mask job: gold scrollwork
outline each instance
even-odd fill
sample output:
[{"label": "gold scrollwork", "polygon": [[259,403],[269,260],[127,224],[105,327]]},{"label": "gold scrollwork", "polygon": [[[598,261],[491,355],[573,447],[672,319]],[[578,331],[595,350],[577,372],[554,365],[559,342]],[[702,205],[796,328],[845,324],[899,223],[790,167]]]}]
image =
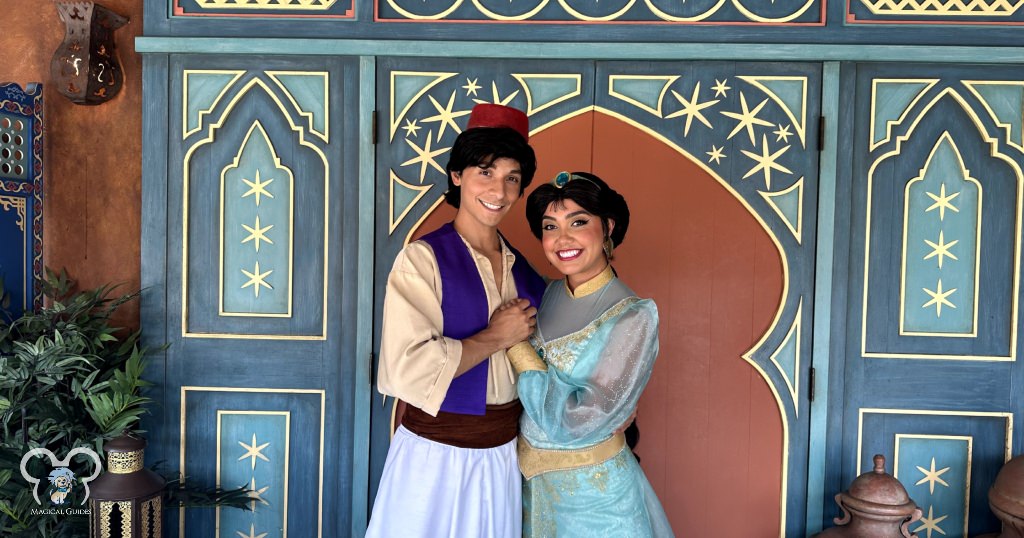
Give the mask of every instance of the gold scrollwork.
[{"label": "gold scrollwork", "polygon": [[107,456],[107,470],[112,473],[117,474],[126,474],[138,471],[143,468],[143,450],[128,452],[110,452]]}]

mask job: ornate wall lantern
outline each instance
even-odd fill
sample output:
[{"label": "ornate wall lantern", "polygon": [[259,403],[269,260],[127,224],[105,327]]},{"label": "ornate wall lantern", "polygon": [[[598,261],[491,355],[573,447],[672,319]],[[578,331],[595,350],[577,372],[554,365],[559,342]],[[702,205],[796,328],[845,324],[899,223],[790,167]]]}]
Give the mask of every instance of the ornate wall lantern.
[{"label": "ornate wall lantern", "polygon": [[918,535],[909,532],[909,525],[921,518],[922,512],[908,495],[903,485],[894,477],[885,472],[885,458],[881,455],[874,455],[874,469],[862,474],[855,479],[847,491],[837,494],[835,498],[843,513],[843,517],[834,519],[836,526],[818,534],[813,538],[914,538]]},{"label": "ornate wall lantern", "polygon": [[123,84],[122,69],[116,54],[113,32],[127,23],[128,19],[100,5],[87,1],[74,2],[57,2],[57,10],[67,29],[64,40],[55,52],[51,62],[51,77],[58,91],[77,104],[97,105],[107,101],[116,95]]},{"label": "ornate wall lantern", "polygon": [[144,450],[147,444],[144,439],[123,435],[105,444],[106,458],[106,472],[92,482],[90,501],[91,511],[90,538],[161,538],[161,530],[162,494],[165,484],[163,478],[144,467]]}]

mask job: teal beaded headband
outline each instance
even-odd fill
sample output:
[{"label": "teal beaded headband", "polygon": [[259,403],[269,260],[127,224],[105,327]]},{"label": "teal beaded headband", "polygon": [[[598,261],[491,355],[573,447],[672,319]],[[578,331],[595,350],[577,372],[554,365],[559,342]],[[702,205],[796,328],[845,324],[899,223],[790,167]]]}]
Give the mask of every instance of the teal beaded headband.
[{"label": "teal beaded headband", "polygon": [[577,180],[583,180],[589,182],[600,190],[600,185],[586,177],[565,171],[562,171],[556,175],[553,181],[551,182],[555,187],[560,189],[566,186],[570,181]]}]

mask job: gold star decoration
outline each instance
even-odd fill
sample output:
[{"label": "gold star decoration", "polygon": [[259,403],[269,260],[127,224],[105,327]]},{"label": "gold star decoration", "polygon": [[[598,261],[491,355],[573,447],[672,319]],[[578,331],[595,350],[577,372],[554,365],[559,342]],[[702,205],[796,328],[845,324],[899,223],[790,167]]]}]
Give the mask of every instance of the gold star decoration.
[{"label": "gold star decoration", "polygon": [[713,128],[711,124],[700,111],[713,105],[719,102],[718,100],[707,101],[703,103],[698,102],[698,96],[700,88],[700,82],[698,81],[695,86],[690,100],[688,100],[674,90],[672,92],[673,96],[683,105],[683,108],[664,117],[669,119],[681,116],[686,116],[686,121],[684,131],[684,137],[688,136],[688,132],[695,116],[701,123],[710,128]]},{"label": "gold star decoration", "polygon": [[[492,96],[493,100],[492,103],[507,106],[512,100],[519,92],[519,90],[515,91],[505,98],[501,98],[497,88],[495,82],[492,82]],[[479,99],[474,99],[474,103],[483,104],[489,103],[485,100]]]},{"label": "gold star decoration", "polygon": [[244,243],[250,241],[254,241],[255,249],[257,253],[259,250],[261,241],[266,241],[269,245],[274,243],[264,234],[275,226],[273,225],[269,225],[265,227],[261,227],[259,217],[257,214],[254,227],[250,227],[244,224],[240,225],[251,234],[241,241]]},{"label": "gold star decoration", "polygon": [[934,456],[931,460],[930,469],[926,469],[919,466],[915,466],[918,470],[924,474],[924,478],[915,483],[915,485],[920,485],[927,482],[929,485],[930,494],[934,494],[935,483],[937,482],[949,488],[949,484],[940,478],[940,476],[950,470],[950,466],[936,471],[936,464]]},{"label": "gold star decoration", "polygon": [[254,525],[255,524],[251,524],[249,534],[245,534],[241,531],[236,531],[236,532],[240,538],[265,538],[268,533],[264,533],[257,535],[255,534]]},{"label": "gold star decoration", "polygon": [[724,81],[716,79],[716,84],[712,88],[715,92],[716,97],[727,97],[727,90],[732,88],[726,85],[728,79],[725,79]]},{"label": "gold star decoration", "polygon": [[250,503],[250,510],[255,511],[257,501],[269,507],[269,503],[261,496],[269,489],[269,485],[262,488],[257,489],[255,481],[255,476],[251,480],[250,490],[248,495],[251,500]]},{"label": "gold star decoration", "polygon": [[936,291],[934,291],[922,288],[923,291],[933,298],[925,303],[921,308],[926,308],[932,305],[936,306],[936,310],[937,317],[941,317],[941,309],[944,304],[952,308],[956,308],[957,307],[946,298],[958,289],[954,288],[947,291],[943,291],[941,279],[938,280]]},{"label": "gold star decoration", "polygon": [[758,118],[757,115],[767,102],[767,98],[757,105],[753,110],[749,110],[745,97],[741,90],[740,94],[742,113],[722,111],[722,114],[735,119],[739,122],[726,139],[730,139],[743,128],[746,128],[751,144],[756,146],[756,142],[754,130],[754,125],[759,125],[771,127],[774,123]]},{"label": "gold star decoration", "polygon": [[455,122],[454,119],[470,114],[469,110],[457,112],[453,112],[454,101],[457,93],[453,90],[445,107],[442,107],[430,94],[428,97],[438,114],[423,119],[422,122],[436,122],[440,123],[438,141],[443,137],[446,127],[450,126],[456,132],[461,133],[461,130]]},{"label": "gold star decoration", "polygon": [[922,258],[926,260],[933,257],[937,257],[938,261],[938,268],[942,269],[943,257],[949,257],[953,260],[959,260],[956,256],[949,251],[949,249],[958,243],[958,239],[948,243],[944,243],[944,236],[941,230],[937,244],[928,240],[923,241],[932,248],[932,252]]},{"label": "gold star decoration", "polygon": [[951,201],[960,195],[960,191],[951,194],[947,196],[944,182],[941,186],[939,195],[929,192],[925,193],[936,202],[931,205],[924,211],[928,212],[934,209],[938,208],[940,213],[940,221],[944,220],[944,213],[947,208],[955,212],[959,212],[959,209],[952,205]]},{"label": "gold star decoration", "polygon": [[777,142],[782,141],[788,143],[788,137],[794,134],[789,132],[790,125],[783,126],[778,124],[778,130],[772,132],[777,136]]},{"label": "gold star decoration", "polygon": [[251,445],[248,445],[241,441],[237,441],[246,451],[243,455],[239,457],[237,461],[240,461],[246,458],[251,458],[251,467],[254,471],[256,462],[256,457],[268,462],[270,461],[262,452],[270,443],[266,443],[257,446],[256,433],[253,433]]},{"label": "gold star decoration", "polygon": [[720,148],[713,145],[712,147],[712,151],[706,152],[707,155],[709,155],[709,162],[715,162],[716,164],[720,164],[720,159],[728,157],[723,153],[724,147]]},{"label": "gold star decoration", "polygon": [[267,283],[264,279],[274,271],[272,269],[262,273],[261,274],[259,264],[258,260],[255,264],[254,272],[249,272],[241,268],[241,270],[250,280],[241,286],[242,289],[249,286],[253,286],[254,288],[255,297],[258,298],[261,285],[269,289],[273,289],[271,285]]},{"label": "gold star decoration", "polygon": [[251,188],[241,196],[246,197],[254,194],[257,207],[260,205],[260,196],[264,195],[271,199],[275,197],[266,190],[266,186],[274,180],[269,178],[265,181],[261,182],[260,177],[260,171],[257,169],[254,182],[244,178],[241,180]]},{"label": "gold star decoration", "polygon": [[943,535],[947,534],[937,525],[948,517],[948,515],[935,518],[933,515],[933,506],[929,506],[928,515],[927,517],[922,517],[919,521],[923,524],[912,532],[916,533],[925,530],[927,533],[927,538],[932,538],[932,531],[936,531]]},{"label": "gold star decoration", "polygon": [[760,154],[743,150],[741,150],[743,154],[754,160],[757,164],[748,171],[743,177],[743,180],[763,169],[766,185],[766,189],[771,189],[771,170],[775,169],[785,173],[792,174],[792,171],[776,162],[776,160],[792,146],[785,146],[774,153],[769,153],[767,138],[763,133],[762,138],[762,150]]},{"label": "gold star decoration", "polygon": [[483,87],[477,85],[477,79],[473,79],[472,82],[467,76],[466,80],[467,84],[461,87],[467,91],[466,95],[469,96],[471,95],[476,96],[478,90]]},{"label": "gold star decoration", "polygon": [[405,138],[406,143],[416,152],[417,156],[404,162],[401,166],[405,166],[418,163],[421,165],[420,168],[419,178],[421,185],[424,181],[427,166],[431,166],[443,174],[447,171],[436,162],[435,157],[439,156],[450,149],[450,147],[440,148],[435,150],[431,148],[432,144],[432,132],[428,132],[428,136],[424,146],[420,147],[410,140]]},{"label": "gold star decoration", "polygon": [[405,125],[400,127],[406,131],[406,137],[414,136],[418,136],[418,131],[420,128],[417,124],[417,120],[411,120],[407,119]]}]

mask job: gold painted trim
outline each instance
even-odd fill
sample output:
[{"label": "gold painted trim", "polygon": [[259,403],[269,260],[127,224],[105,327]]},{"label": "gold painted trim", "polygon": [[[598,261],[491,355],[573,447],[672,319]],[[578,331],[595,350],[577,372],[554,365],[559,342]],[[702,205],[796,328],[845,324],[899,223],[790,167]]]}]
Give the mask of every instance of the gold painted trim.
[{"label": "gold painted trim", "polygon": [[[245,136],[232,162],[221,171],[220,180],[220,238],[218,280],[218,315],[224,317],[288,318],[293,316],[294,269],[295,189],[295,178],[292,169],[282,164],[280,157],[269,136],[259,120],[255,120]],[[225,227],[226,178],[228,171],[239,167],[242,152],[249,142],[253,134],[257,129],[269,146],[276,170],[283,170],[287,173],[288,193],[288,215],[287,256],[288,260],[286,290],[286,312],[280,313],[227,312],[224,307],[224,281],[225,271],[224,262],[226,246]],[[256,283],[256,289],[261,284]]]},{"label": "gold painted trim", "polygon": [[[608,95],[633,105],[641,109],[646,111],[659,118],[663,118],[663,110],[664,98],[672,84],[681,77],[679,75],[671,76],[649,75],[609,75],[608,80]],[[630,97],[615,91],[615,83],[620,80],[662,80],[664,84],[658,98],[658,105],[657,109],[652,108],[645,104]]]},{"label": "gold painted trim", "polygon": [[[900,277],[899,335],[905,336],[952,337],[977,337],[979,307],[982,214],[983,208],[983,186],[974,178],[970,177],[970,172],[966,167],[958,147],[949,131],[944,131],[934,145],[917,177],[911,179],[904,187],[904,206]],[[960,165],[960,172],[963,177],[962,181],[973,183],[978,188],[977,205],[977,221],[975,225],[974,280],[973,284],[974,290],[972,324],[971,332],[963,333],[950,333],[905,330],[907,297],[906,292],[908,234],[909,230],[910,192],[913,184],[924,181],[924,171],[929,169],[933,157],[944,140],[948,141],[954,152]],[[951,181],[961,181],[959,177]]]},{"label": "gold painted trim", "polygon": [[768,235],[779,254],[783,271],[783,288],[779,304],[773,321],[757,343],[741,355],[742,359],[752,366],[764,380],[774,395],[779,411],[783,429],[783,442],[779,536],[784,538],[787,518],[788,480],[790,449],[789,420],[782,397],[767,373],[753,358],[754,352],[762,347],[767,339],[774,331],[780,321],[790,291],[790,275],[789,262],[786,252],[778,238],[763,218],[727,181],[700,159],[695,157],[683,148],[660,133],[620,113],[595,105],[593,110],[622,121],[644,132],[690,160],[713,178],[748,211]]},{"label": "gold painted trim", "polygon": [[[208,126],[207,137],[197,142],[186,151],[183,160],[182,220],[181,319],[182,336],[186,338],[280,340],[296,341],[315,340],[326,340],[328,318],[327,299],[329,292],[329,272],[330,214],[329,210],[330,192],[330,164],[326,156],[317,146],[306,139],[304,128],[298,125],[280,100],[262,80],[254,78],[238,91],[232,99],[219,119]],[[188,253],[190,161],[192,154],[201,146],[213,141],[215,132],[221,127],[242,97],[254,86],[260,86],[276,104],[288,122],[291,129],[298,134],[300,146],[309,148],[320,157],[324,165],[324,208],[323,225],[324,235],[322,267],[323,271],[323,286],[321,335],[241,334],[235,333],[193,333],[188,330]]]},{"label": "gold painted trim", "polygon": [[[390,178],[389,187],[389,237],[419,201],[435,184],[431,184],[418,186],[410,184],[402,180],[393,169],[389,169],[389,174]],[[403,211],[395,218],[395,182],[401,184],[405,188],[419,192]]]},{"label": "gold painted trim", "polygon": [[[870,152],[891,140],[893,127],[904,122],[907,116],[914,107],[924,96],[928,91],[938,83],[941,79],[899,79],[877,78],[872,80],[870,106],[868,142]],[[884,138],[875,143],[875,127],[877,92],[878,85],[891,83],[925,84],[924,88],[911,100],[897,120],[888,120],[885,127],[886,133]]]},{"label": "gold painted trim", "polygon": [[925,0],[860,0],[862,4],[866,6],[872,14],[880,15],[915,16],[932,16],[947,17],[951,16],[968,17],[974,16],[1005,17],[1013,16],[1024,2],[1020,0],[1011,1],[1007,0],[983,2],[967,2],[960,0],[941,0],[937,1]]},{"label": "gold painted trim", "polygon": [[900,443],[902,439],[927,439],[950,440],[961,440],[967,442],[966,480],[964,494],[964,521],[963,536],[968,537],[968,529],[970,505],[971,481],[971,474],[973,458],[973,436],[922,435],[910,434],[896,434],[895,439],[895,449],[893,475],[895,478],[900,479],[898,475],[900,451]]},{"label": "gold painted trim", "polygon": [[[954,88],[946,88],[932,99],[924,109],[913,121],[910,127],[904,135],[896,136],[896,148],[880,156],[871,164],[868,173],[866,205],[863,294],[862,300],[861,339],[861,356],[867,358],[913,359],[927,359],[973,361],[1012,362],[1016,360],[1018,331],[1018,300],[1020,289],[1020,258],[1022,223],[1022,208],[1024,208],[1024,173],[1019,165],[1011,158],[997,152],[999,140],[987,134],[981,121],[961,95]],[[903,143],[910,138],[920,122],[932,107],[947,95],[955,99],[974,122],[975,127],[991,148],[990,156],[1005,161],[1017,174],[1016,212],[1013,281],[1013,290],[1011,298],[1010,343],[1008,356],[957,356],[934,354],[883,353],[867,353],[867,307],[870,259],[872,194],[875,169],[886,159],[900,154]]]},{"label": "gold painted trim", "polygon": [[[182,109],[182,128],[183,132],[182,141],[192,134],[202,129],[202,118],[211,112],[221,100],[224,96],[245,73],[245,71],[231,70],[194,70],[186,69],[182,71],[183,75],[183,87],[182,96],[183,100]],[[197,116],[197,127],[188,131],[188,123],[189,83],[188,79],[191,74],[214,74],[235,75],[224,87],[213,101],[208,109],[198,111]]]},{"label": "gold painted trim", "polygon": [[435,201],[420,217],[413,225],[407,233],[402,246],[408,245],[411,241],[412,237],[422,224],[444,200],[444,195],[440,195]]},{"label": "gold painted trim", "polygon": [[559,5],[567,12],[578,20],[587,21],[607,21],[616,19],[627,12],[635,4],[636,0],[628,0],[624,7],[613,13],[602,16],[590,16],[580,12],[575,9],[570,5],[567,0],[558,0]]},{"label": "gold painted trim", "polygon": [[[187,407],[186,400],[188,391],[201,392],[253,393],[292,394],[320,394],[320,436],[319,453],[318,504],[317,537],[322,538],[323,512],[324,460],[326,409],[326,392],[322,389],[283,389],[239,387],[181,386],[180,391],[180,400],[179,419],[180,423],[179,444],[179,480],[184,485],[187,474],[186,469],[186,415]],[[185,508],[179,508],[179,538],[185,538]]]},{"label": "gold painted trim", "polygon": [[222,9],[251,9],[289,11],[325,11],[331,8],[338,0],[323,0],[294,2],[290,0],[268,0],[250,3],[246,2],[239,2],[236,0],[196,0],[199,7],[205,10]]},{"label": "gold painted trim", "polygon": [[675,22],[697,22],[702,21],[713,15],[725,4],[726,0],[717,0],[716,4],[711,7],[707,10],[696,15],[687,17],[683,16],[678,16],[672,15],[658,8],[652,0],[644,0],[647,7],[659,18],[666,21]]},{"label": "gold painted trim", "polygon": [[803,6],[796,11],[788,15],[780,17],[766,17],[758,15],[749,10],[742,4],[742,0],[732,0],[732,4],[743,14],[753,21],[765,23],[768,22],[780,23],[792,21],[800,16],[816,3],[812,0],[806,0]]},{"label": "gold painted trim", "polygon": [[[793,124],[799,139],[803,148],[806,149],[806,122],[808,99],[808,91],[809,81],[807,76],[736,76],[738,78],[759,89],[763,92],[779,106]],[[799,121],[786,103],[768,87],[761,83],[761,81],[803,81],[802,98],[801,100],[802,108]]]},{"label": "gold painted trim", "polygon": [[[291,411],[227,410],[217,409],[216,444],[216,460],[215,483],[217,487],[222,487],[221,476],[221,459],[222,419],[223,415],[252,415],[285,416],[284,471],[282,488],[283,492],[283,500],[282,507],[283,521],[282,538],[287,538],[288,526],[288,490],[290,485],[289,476],[291,417]],[[215,527],[219,538],[221,530],[221,506],[217,504],[215,512]]]},{"label": "gold painted trim", "polygon": [[782,345],[773,352],[770,357],[771,362],[775,365],[785,381],[792,399],[795,417],[799,417],[799,402],[798,397],[800,384],[801,340],[802,298],[798,301],[798,306],[794,321],[781,343],[784,344],[795,337],[794,343],[795,347],[794,373],[795,379],[791,380],[784,370],[777,358],[782,348]]},{"label": "gold painted trim", "polygon": [[[393,141],[395,134],[400,126],[401,122],[412,106],[426,93],[435,86],[459,74],[460,73],[430,72],[406,71],[391,71],[389,83],[390,92],[389,99],[389,109],[392,113],[390,127],[389,142]],[[395,109],[395,91],[394,93],[396,75],[401,76],[413,76],[422,77],[435,76],[435,80],[427,84],[416,93],[408,102],[398,115],[394,115]],[[401,10],[391,1],[391,0],[387,0],[390,5],[404,15],[409,16]],[[454,10],[457,4],[461,4],[462,0],[457,0],[456,5],[448,11]]]},{"label": "gold painted trim", "polygon": [[863,452],[863,424],[865,414],[913,415],[974,417],[979,418],[1003,418],[1006,423],[1004,439],[1004,463],[1011,458],[1013,427],[1013,413],[1005,412],[982,412],[915,409],[879,408],[860,408],[858,412],[856,473],[858,476],[863,473],[861,468]]},{"label": "gold painted trim", "polygon": [[604,441],[589,447],[578,449],[545,449],[534,447],[525,436],[520,435],[517,444],[518,461],[520,470],[526,480],[548,472],[570,470],[600,464],[616,456],[627,446],[623,433],[617,433]]},{"label": "gold painted trim", "polygon": [[[582,74],[532,74],[525,73],[521,74],[510,74],[513,78],[517,80],[523,88],[527,99],[527,107],[526,114],[530,116],[545,109],[568,100],[574,97],[581,95],[582,79]],[[534,108],[532,94],[526,80],[528,78],[539,78],[560,79],[575,80],[576,84],[575,91],[565,95]],[[472,0],[476,2],[479,0]]]},{"label": "gold painted trim", "polygon": [[448,15],[456,10],[463,2],[463,0],[455,0],[451,6],[446,10],[434,15],[418,15],[408,11],[401,7],[393,0],[387,0],[388,5],[407,19],[416,20],[437,20],[445,18]]},{"label": "gold painted trim", "polygon": [[502,15],[489,9],[479,0],[471,0],[475,7],[492,20],[509,21],[517,21],[529,19],[542,10],[549,2],[549,0],[541,0],[536,7],[532,8],[531,10],[519,15]]},{"label": "gold painted trim", "polygon": [[[802,244],[803,200],[803,185],[805,177],[801,176],[793,185],[783,190],[774,193],[765,191],[757,191],[770,206],[780,217],[784,224],[796,238],[798,244]],[[793,190],[798,190],[798,206],[797,221],[794,225],[778,206],[773,199],[779,197],[789,194]]]},{"label": "gold painted trim", "polygon": [[[265,71],[268,77],[276,83],[298,112],[302,116],[306,118],[308,122],[308,130],[319,137],[326,143],[330,142],[329,136],[330,132],[330,119],[329,108],[330,104],[329,81],[329,72],[321,71],[300,72],[298,71]],[[292,94],[278,78],[279,75],[292,76],[307,76],[311,77],[320,76],[323,80],[324,99],[322,112],[325,119],[323,132],[317,130],[314,126],[314,114],[311,112],[305,112],[295,99]]]},{"label": "gold painted trim", "polygon": [[1024,140],[1019,144],[1014,142],[1011,137],[1011,132],[1012,125],[1000,121],[997,115],[988,102],[981,94],[978,90],[976,86],[992,85],[993,86],[1020,86],[1023,93],[1024,91],[1024,81],[991,81],[969,80],[961,80],[962,84],[976,97],[988,113],[997,126],[1005,130],[1005,140],[1008,145],[1024,152]]},{"label": "gold painted trim", "polygon": [[[21,262],[20,267],[25,268],[28,266],[26,255],[28,251],[28,234],[26,224],[26,215],[27,199],[19,196],[4,196],[0,195],[0,208],[6,211],[10,211],[12,207],[16,212],[17,217],[16,224],[22,233]],[[30,307],[29,296],[31,286],[22,285],[22,305],[27,309]]]}]

